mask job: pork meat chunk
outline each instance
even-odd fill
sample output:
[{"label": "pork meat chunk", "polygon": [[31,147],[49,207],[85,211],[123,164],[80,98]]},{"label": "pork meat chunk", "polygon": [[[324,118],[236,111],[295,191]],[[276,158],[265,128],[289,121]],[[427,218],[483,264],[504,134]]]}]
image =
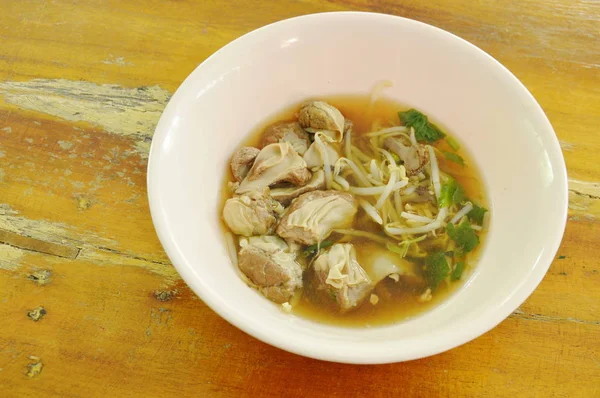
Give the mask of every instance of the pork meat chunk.
[{"label": "pork meat chunk", "polygon": [[277,303],[283,303],[290,300],[298,288],[302,287],[302,267],[295,261],[296,255],[283,240],[276,236],[258,236],[240,240],[241,248],[238,255],[238,265],[240,270],[261,293],[270,300]]},{"label": "pork meat chunk", "polygon": [[264,147],[271,144],[285,142],[289,143],[298,154],[302,156],[311,144],[308,133],[302,128],[298,122],[279,122],[266,128],[263,134],[262,145]]},{"label": "pork meat chunk", "polygon": [[230,164],[233,176],[237,182],[241,182],[246,176],[250,170],[253,164],[255,159],[261,151],[257,148],[251,147],[242,147],[234,152]]},{"label": "pork meat chunk", "polygon": [[229,198],[226,202],[223,209],[223,219],[233,233],[244,236],[263,235],[273,232],[277,220],[275,215],[280,208],[279,203],[270,198],[267,189],[262,192],[253,191],[242,195]]},{"label": "pork meat chunk", "polygon": [[281,218],[276,231],[278,235],[287,240],[306,245],[311,245],[322,241],[329,236],[334,229],[351,227],[358,208],[357,202],[352,195],[342,192],[329,190],[331,191],[316,191],[305,193],[294,199]]},{"label": "pork meat chunk", "polygon": [[294,185],[301,186],[305,185],[310,179],[311,173],[308,169],[305,161],[292,147],[288,142],[267,145],[262,149],[256,158],[252,167],[235,192],[241,194],[253,191],[261,191],[266,187],[281,182],[288,182]]},{"label": "pork meat chunk", "polygon": [[360,305],[366,298],[372,290],[374,285],[364,269],[361,267],[356,258],[356,253],[352,244],[346,243],[342,244],[335,244],[327,250],[321,253],[313,263],[313,267],[315,275],[313,284],[313,288],[325,292],[335,299],[336,303],[339,308],[340,312],[346,312]]}]

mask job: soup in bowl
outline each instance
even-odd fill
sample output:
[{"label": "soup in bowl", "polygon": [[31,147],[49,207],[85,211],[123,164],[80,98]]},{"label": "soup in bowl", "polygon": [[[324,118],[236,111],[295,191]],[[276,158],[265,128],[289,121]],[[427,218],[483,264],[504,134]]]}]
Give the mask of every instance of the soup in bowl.
[{"label": "soup in bowl", "polygon": [[[294,18],[259,29],[227,45],[199,66],[175,93],[158,124],[149,159],[148,186],[151,211],[160,241],[183,279],[206,304],[231,323],[266,343],[309,357],[348,363],[381,363],[408,360],[436,354],[469,341],[497,325],[529,296],[544,276],[560,243],[566,220],[567,192],[565,164],[555,134],[539,105],[522,84],[493,58],[458,37],[425,24],[392,16],[363,13],[331,13]],[[242,250],[288,259],[288,279],[263,284],[251,265],[240,267]],[[261,202],[269,223],[238,225],[224,213],[228,199],[247,203]],[[265,136],[265,130],[278,128],[276,123],[292,123],[306,145]],[[333,116],[333,124],[310,126],[320,118],[301,115],[307,106]],[[282,157],[294,169],[273,173],[268,170]],[[305,216],[312,211],[325,225],[309,229]],[[391,83],[381,91],[373,88],[383,81]],[[322,208],[327,200],[336,201],[328,210]],[[230,164],[237,153],[237,166],[234,172]],[[270,179],[252,178],[266,172]]]},{"label": "soup in bowl", "polygon": [[223,188],[224,202],[221,216],[224,223],[224,237],[233,267],[239,268],[241,278],[271,301],[281,304],[285,312],[332,324],[365,327],[392,323],[412,317],[440,303],[470,275],[476,264],[481,242],[490,223],[484,188],[476,166],[462,145],[416,109],[409,109],[381,96],[381,91],[391,82],[380,82],[370,96],[339,96],[324,100],[310,100],[282,112],[250,134],[232,156]]}]

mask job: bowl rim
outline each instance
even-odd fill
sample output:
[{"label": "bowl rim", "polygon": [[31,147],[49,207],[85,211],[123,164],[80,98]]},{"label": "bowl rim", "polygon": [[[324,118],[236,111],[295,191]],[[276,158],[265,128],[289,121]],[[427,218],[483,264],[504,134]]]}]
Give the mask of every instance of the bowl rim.
[{"label": "bowl rim", "polygon": [[[356,364],[379,364],[406,361],[432,356],[460,346],[480,336],[494,328],[518,308],[536,289],[546,274],[560,246],[566,226],[568,209],[568,185],[566,164],[557,136],[547,116],[540,105],[521,81],[502,64],[486,52],[463,38],[435,26],[409,18],[381,13],[353,11],[336,11],[302,15],[274,22],[251,31],[235,39],[222,47],[199,64],[183,81],[170,99],[157,124],[148,157],[147,180],[148,199],[152,220],[160,242],[176,270],[198,297],[222,318],[239,329],[265,343],[296,354],[320,360]],[[544,250],[537,262],[538,266],[528,277],[528,283],[524,283],[510,293],[509,299],[503,302],[501,306],[495,309],[493,316],[487,317],[483,321],[473,322],[459,333],[450,334],[444,344],[425,347],[416,355],[404,355],[392,352],[382,355],[367,357],[347,355],[341,357],[326,351],[321,352],[308,350],[276,334],[268,334],[264,329],[253,327],[239,320],[229,312],[220,299],[209,290],[202,289],[201,283],[190,269],[178,247],[170,238],[171,232],[168,228],[166,214],[155,199],[159,192],[158,185],[153,177],[160,166],[158,161],[161,145],[167,136],[169,121],[176,106],[182,99],[185,87],[210,64],[229,48],[275,27],[329,18],[343,18],[347,16],[376,19],[381,18],[393,20],[403,24],[412,24],[448,37],[461,43],[485,58],[505,75],[533,106],[530,113],[540,115],[540,127],[554,134],[550,138],[552,149],[558,155],[551,163],[557,174],[558,185],[563,187],[561,213],[554,215],[560,229],[549,237],[547,246],[550,250]]]}]

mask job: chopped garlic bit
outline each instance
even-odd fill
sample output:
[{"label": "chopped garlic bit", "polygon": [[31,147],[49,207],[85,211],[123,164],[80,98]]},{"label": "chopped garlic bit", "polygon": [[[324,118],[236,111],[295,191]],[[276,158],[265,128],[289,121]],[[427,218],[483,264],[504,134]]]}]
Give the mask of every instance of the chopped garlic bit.
[{"label": "chopped garlic bit", "polygon": [[282,310],[287,313],[291,313],[292,309],[292,307],[289,302],[285,302],[281,304],[281,306]]},{"label": "chopped garlic bit", "polygon": [[398,282],[400,278],[399,275],[400,274],[395,273],[391,273],[393,274],[388,275],[388,277],[396,282]]},{"label": "chopped garlic bit", "polygon": [[369,300],[372,305],[376,305],[379,301],[379,297],[375,294],[371,294]]},{"label": "chopped garlic bit", "polygon": [[419,297],[419,301],[422,302],[427,302],[431,300],[432,298],[431,289],[429,288]]}]

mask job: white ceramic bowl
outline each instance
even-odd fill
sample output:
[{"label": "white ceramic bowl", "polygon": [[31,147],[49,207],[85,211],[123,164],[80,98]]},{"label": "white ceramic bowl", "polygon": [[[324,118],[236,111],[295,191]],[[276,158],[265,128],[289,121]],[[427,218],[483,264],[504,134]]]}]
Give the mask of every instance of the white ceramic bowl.
[{"label": "white ceramic bowl", "polygon": [[[567,185],[565,165],[555,133],[537,102],[522,84],[497,61],[473,45],[443,30],[415,21],[387,15],[363,13],[327,13],[289,19],[258,29],[228,44],[200,65],[183,83],[169,103],[158,124],[151,149],[148,172],[148,190],[153,221],[164,248],[181,276],[200,298],[226,320],[260,340],[294,353],[325,360],[353,363],[383,363],[410,360],[439,353],[469,341],[486,332],[512,313],[534,290],[544,276],[558,248],[565,227],[567,206]],[[375,83],[388,78],[395,84],[385,94],[431,115],[465,143],[482,171],[490,202],[492,222],[480,262],[467,283],[440,306],[410,321],[386,327],[351,329],[324,325],[286,314],[241,281],[227,256],[218,219],[220,190],[230,155],[246,134],[267,117],[289,105],[321,95],[368,93]]]}]

